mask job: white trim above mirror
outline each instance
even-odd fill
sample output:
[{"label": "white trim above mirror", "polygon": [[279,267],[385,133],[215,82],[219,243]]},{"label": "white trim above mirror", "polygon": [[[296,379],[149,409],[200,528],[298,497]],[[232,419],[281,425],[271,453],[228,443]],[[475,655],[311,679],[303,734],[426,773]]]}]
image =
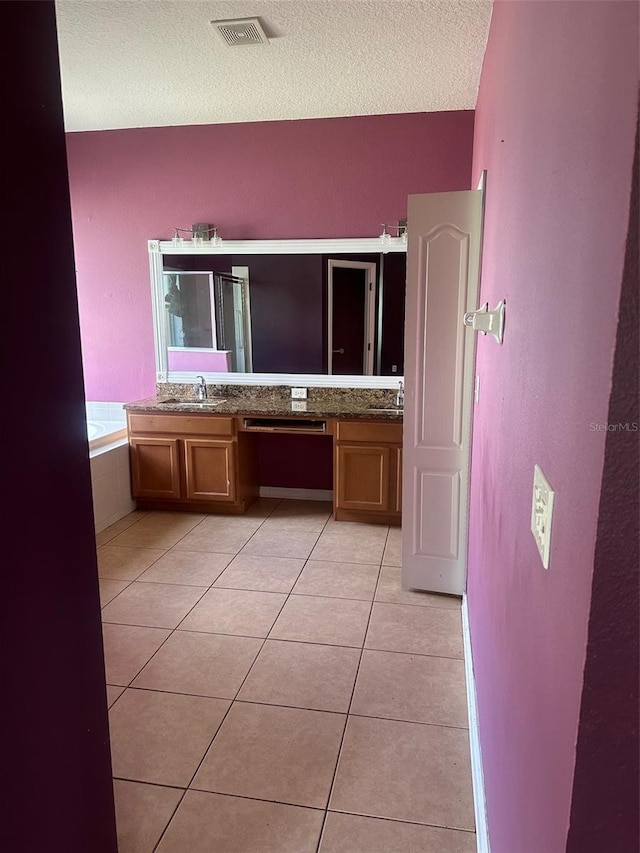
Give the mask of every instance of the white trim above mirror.
[{"label": "white trim above mirror", "polygon": [[159,384],[163,382],[182,384],[196,382],[196,377],[202,375],[208,384],[273,386],[277,385],[309,387],[316,387],[397,389],[399,381],[403,380],[403,376],[367,376],[312,374],[256,373],[222,373],[208,372],[199,373],[170,371],[167,379],[158,379]]},{"label": "white trim above mirror", "polygon": [[176,245],[173,241],[148,240],[148,245],[151,279],[156,372],[156,383],[184,383],[195,382],[198,375],[203,375],[208,383],[234,385],[278,385],[316,387],[396,388],[403,375],[388,375],[382,376],[272,373],[230,373],[169,371],[167,355],[168,340],[164,316],[158,307],[164,304],[163,255],[184,255],[199,256],[265,254],[367,254],[406,253],[407,245],[405,238],[385,237],[384,242],[379,238],[282,240],[222,241],[216,244],[204,240],[200,246],[190,239]]},{"label": "white trim above mirror", "polygon": [[215,245],[209,240],[197,245],[191,240],[185,240],[177,245],[172,241],[149,240],[149,250],[162,254],[179,255],[279,254],[310,254],[343,253],[347,254],[400,252],[406,254],[407,244],[403,238],[395,238],[387,236],[384,242],[379,238],[369,238],[276,240],[220,241]]}]

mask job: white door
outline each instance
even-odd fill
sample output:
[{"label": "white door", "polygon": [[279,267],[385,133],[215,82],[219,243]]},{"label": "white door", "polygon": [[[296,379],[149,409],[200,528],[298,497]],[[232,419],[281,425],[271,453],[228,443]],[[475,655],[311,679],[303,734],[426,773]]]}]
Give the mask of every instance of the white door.
[{"label": "white door", "polygon": [[471,426],[475,340],[475,331],[463,325],[463,314],[477,308],[482,214],[482,194],[480,190],[408,196],[408,238],[405,346],[405,394],[403,456],[403,492],[402,579],[404,587],[461,595],[465,590]]},{"label": "white door", "polygon": [[327,293],[328,319],[328,375],[374,375],[374,334],[376,290],[375,285],[376,263],[329,259],[328,264],[328,289]]}]

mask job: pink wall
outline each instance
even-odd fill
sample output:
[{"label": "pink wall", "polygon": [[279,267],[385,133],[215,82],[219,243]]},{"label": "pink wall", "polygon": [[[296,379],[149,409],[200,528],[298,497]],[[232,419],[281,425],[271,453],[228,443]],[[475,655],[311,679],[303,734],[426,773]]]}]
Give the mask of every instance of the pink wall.
[{"label": "pink wall", "polygon": [[204,351],[200,348],[196,349],[192,348],[183,349],[177,348],[168,348],[167,358],[169,371],[195,371],[200,370],[206,372],[229,372],[230,353],[226,351]]},{"label": "pink wall", "polygon": [[466,189],[470,187],[473,111],[240,124],[176,127],[68,134],[67,140],[86,390],[88,400],[132,400],[155,392],[155,379],[147,239],[172,237],[174,227],[189,228],[193,222],[217,223],[223,239],[260,239],[376,236],[383,221],[392,223],[406,216],[406,196],[413,193]]},{"label": "pink wall", "polygon": [[[481,397],[474,419],[468,596],[492,853],[558,853],[565,850],[570,812],[605,437],[589,425],[606,423],[628,216],[637,98],[638,15],[636,3],[595,2],[495,2],[476,115],[473,179],[475,185],[483,168],[489,170],[481,301],[507,300],[506,338],[501,348],[489,337],[477,342]],[[556,492],[550,567],[544,571],[529,529],[533,468],[539,462]]]}]

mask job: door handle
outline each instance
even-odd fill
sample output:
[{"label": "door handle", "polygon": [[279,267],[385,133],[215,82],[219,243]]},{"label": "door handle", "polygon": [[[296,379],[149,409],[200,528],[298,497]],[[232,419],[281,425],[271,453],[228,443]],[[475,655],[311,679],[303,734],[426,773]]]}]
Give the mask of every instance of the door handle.
[{"label": "door handle", "polygon": [[338,348],[340,349],[335,349],[331,352],[339,354],[344,354],[345,351],[344,348]]}]

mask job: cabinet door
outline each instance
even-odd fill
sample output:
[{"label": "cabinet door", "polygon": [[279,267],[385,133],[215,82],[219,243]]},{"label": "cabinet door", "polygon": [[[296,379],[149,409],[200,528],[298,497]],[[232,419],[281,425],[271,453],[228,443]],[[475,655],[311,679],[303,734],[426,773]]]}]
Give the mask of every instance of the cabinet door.
[{"label": "cabinet door", "polygon": [[207,501],[234,501],[236,497],[235,468],[235,442],[231,441],[185,438],[184,442],[186,498],[190,500]]},{"label": "cabinet door", "polygon": [[178,442],[177,438],[131,437],[130,442],[131,468],[132,480],[132,494],[134,498],[151,498],[174,499],[180,498],[180,483]]},{"label": "cabinet door", "polygon": [[336,507],[342,509],[388,512],[390,508],[390,460],[391,448],[380,446],[337,445],[336,458],[336,482],[333,488],[337,488]]}]

